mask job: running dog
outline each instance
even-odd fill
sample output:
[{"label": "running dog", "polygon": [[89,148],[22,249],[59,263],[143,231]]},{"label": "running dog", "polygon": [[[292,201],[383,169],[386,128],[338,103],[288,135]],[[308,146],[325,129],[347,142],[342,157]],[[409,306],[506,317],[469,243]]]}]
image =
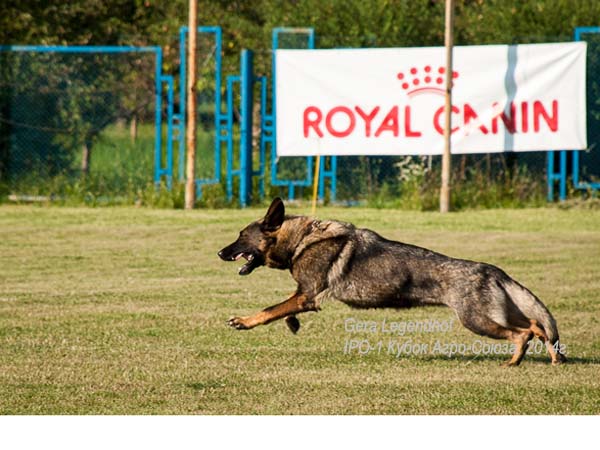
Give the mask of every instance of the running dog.
[{"label": "running dog", "polygon": [[249,329],[284,318],[292,332],[296,333],[301,325],[295,315],[310,311],[318,311],[323,300],[335,299],[355,308],[405,308],[430,305],[444,305],[453,309],[461,323],[468,329],[477,334],[497,339],[507,339],[515,345],[515,351],[507,365],[516,366],[521,362],[531,339],[535,336],[545,343],[554,365],[567,361],[559,346],[559,334],[555,320],[543,303],[529,290],[494,265],[449,257],[421,247],[389,240],[368,229],[360,229],[349,223],[316,220],[310,217],[286,215],[284,204],[280,198],[274,198],[264,218],[250,224],[241,231],[237,240],[217,253],[224,261],[235,261],[242,258],[247,261],[239,270],[239,275],[248,275],[260,265],[289,271],[298,285],[296,292],[283,302],[246,317],[232,317],[228,322],[230,326],[239,330]]}]

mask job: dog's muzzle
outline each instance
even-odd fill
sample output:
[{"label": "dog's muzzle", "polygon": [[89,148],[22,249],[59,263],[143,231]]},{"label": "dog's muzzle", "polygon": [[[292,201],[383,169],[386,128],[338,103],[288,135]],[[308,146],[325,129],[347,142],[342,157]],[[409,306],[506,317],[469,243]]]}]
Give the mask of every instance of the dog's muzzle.
[{"label": "dog's muzzle", "polygon": [[218,256],[225,261],[236,261],[243,258],[247,261],[244,265],[242,265],[238,271],[239,275],[247,275],[251,273],[255,268],[263,264],[260,257],[252,253],[243,252],[228,254],[224,250],[218,251]]}]

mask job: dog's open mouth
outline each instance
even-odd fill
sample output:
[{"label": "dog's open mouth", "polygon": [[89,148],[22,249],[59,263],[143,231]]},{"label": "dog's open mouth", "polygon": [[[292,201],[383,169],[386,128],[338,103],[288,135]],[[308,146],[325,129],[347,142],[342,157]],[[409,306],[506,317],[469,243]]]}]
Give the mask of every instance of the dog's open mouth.
[{"label": "dog's open mouth", "polygon": [[251,273],[254,269],[260,265],[257,260],[255,254],[242,252],[234,256],[234,260],[238,260],[242,258],[246,259],[247,263],[240,267],[239,271],[239,275],[247,275]]}]

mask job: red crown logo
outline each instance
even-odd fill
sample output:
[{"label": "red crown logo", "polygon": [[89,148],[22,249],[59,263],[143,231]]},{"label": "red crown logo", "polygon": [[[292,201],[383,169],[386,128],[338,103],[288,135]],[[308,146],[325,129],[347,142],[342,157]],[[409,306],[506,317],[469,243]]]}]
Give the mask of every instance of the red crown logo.
[{"label": "red crown logo", "polygon": [[[444,95],[445,91],[442,87],[445,81],[445,68],[441,66],[434,70],[431,66],[427,65],[422,68],[412,67],[407,74],[398,71],[397,78],[402,81],[402,89],[411,97],[418,94],[429,93]],[[460,74],[456,71],[452,71],[452,78],[457,79]],[[455,86],[453,81],[452,86]]]}]

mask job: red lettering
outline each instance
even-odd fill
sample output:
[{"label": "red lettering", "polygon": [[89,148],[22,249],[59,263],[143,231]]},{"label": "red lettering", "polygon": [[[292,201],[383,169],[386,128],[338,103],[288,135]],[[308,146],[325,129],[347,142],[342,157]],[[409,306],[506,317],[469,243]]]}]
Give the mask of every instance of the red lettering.
[{"label": "red lettering", "polygon": [[371,137],[371,124],[377,113],[379,112],[380,108],[379,106],[375,107],[369,114],[365,113],[359,106],[355,106],[355,110],[360,117],[364,120],[365,124],[365,129],[366,137]]},{"label": "red lettering", "polygon": [[[356,128],[357,116],[364,122],[364,137],[378,137],[387,132],[396,137],[400,135],[399,116],[399,105],[391,107],[374,132],[375,128],[375,120],[382,108],[378,105],[366,110],[357,105],[351,108],[339,105],[326,112],[323,130],[322,124],[325,112],[317,106],[307,106],[303,112],[303,132],[305,138],[316,136],[322,139],[328,132],[332,137],[342,138],[347,137],[353,133]],[[462,110],[457,106],[452,106],[452,114],[463,115],[456,118],[456,122],[462,121],[461,125],[451,128],[452,135],[463,126],[467,135],[478,128],[484,134],[499,132],[499,123],[501,119],[506,133],[515,134],[520,127],[519,132],[525,133],[529,132],[529,104],[526,100],[519,104],[512,102],[499,111],[497,102],[492,104],[495,115],[491,118],[491,124],[483,124],[477,113],[471,105],[466,103],[462,106]],[[544,125],[552,132],[557,132],[559,125],[558,100],[552,100],[550,105],[536,99],[532,104],[532,111],[533,131],[539,133]],[[404,135],[408,138],[422,136],[422,131],[412,129],[412,112],[411,105],[404,105]],[[441,106],[435,112],[433,118],[433,127],[440,136],[444,134],[442,120],[444,113],[445,107]],[[518,106],[521,117],[517,117],[517,110]]]},{"label": "red lettering", "polygon": [[522,118],[521,116],[522,124],[522,132],[527,134],[528,130],[528,103],[526,102],[522,102],[521,107],[521,112]]},{"label": "red lettering", "polygon": [[[435,129],[440,135],[444,135],[444,129],[439,123],[441,115],[444,113],[445,108],[446,107],[442,106],[436,112],[434,116],[433,123]],[[456,106],[452,106],[452,113],[456,113],[456,114],[460,113],[460,109]],[[455,127],[451,129],[451,134],[458,130],[459,128],[460,127]]]},{"label": "red lettering", "polygon": [[384,131],[391,131],[396,138],[399,134],[398,113],[398,106],[393,106],[383,120],[381,124],[375,133],[375,137],[379,137]]},{"label": "red lettering", "polygon": [[419,131],[412,131],[411,128],[411,111],[410,106],[405,106],[404,125],[405,133],[406,137],[418,137],[422,135],[423,134]]},{"label": "red lettering", "polygon": [[[331,109],[328,113],[326,117],[326,127],[329,132],[332,136],[340,138],[342,137],[346,137],[351,134],[354,129],[356,124],[356,120],[354,115],[352,111],[348,108],[343,106],[338,106]],[[338,113],[343,113],[348,117],[349,121],[347,128],[344,130],[335,130],[332,125],[333,116]]]},{"label": "red lettering", "polygon": [[[469,104],[465,104],[464,107],[464,125],[467,126],[471,120],[475,120],[476,122],[477,123],[481,123],[480,122],[476,113]],[[484,134],[488,134],[488,130],[484,125],[480,124],[479,128]],[[469,133],[469,127],[467,127],[467,136]]]},{"label": "red lettering", "polygon": [[540,116],[542,116],[549,128],[552,132],[556,132],[558,129],[558,103],[555,99],[552,102],[552,114],[551,118],[540,101],[535,101],[533,105],[533,109],[534,131],[539,133],[540,127]]},{"label": "red lettering", "polygon": [[[322,119],[322,112],[318,107],[314,106],[309,106],[304,110],[303,117],[303,122],[304,138],[308,137],[311,126],[318,136],[322,138],[324,136],[323,133],[319,127],[320,122]],[[311,115],[316,116],[312,119],[308,116]]]},{"label": "red lettering", "polygon": [[[511,102],[510,109],[510,115],[508,118],[503,110],[499,115],[497,115],[492,118],[492,133],[497,134],[498,130],[498,117],[501,118],[508,133],[513,134],[516,132],[516,125],[515,121],[516,115],[516,108],[515,104]],[[498,103],[494,103],[492,107],[497,108]]]}]

